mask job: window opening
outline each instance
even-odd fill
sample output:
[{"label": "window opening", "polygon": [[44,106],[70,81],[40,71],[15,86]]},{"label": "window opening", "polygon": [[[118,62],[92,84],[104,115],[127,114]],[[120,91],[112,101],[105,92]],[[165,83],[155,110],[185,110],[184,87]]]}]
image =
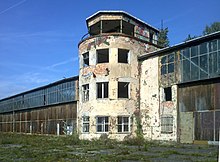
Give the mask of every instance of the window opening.
[{"label": "window opening", "polygon": [[162,115],[161,118],[161,133],[167,134],[168,133],[173,133],[173,116],[171,115]]},{"label": "window opening", "polygon": [[164,88],[165,101],[172,101],[172,88],[170,87],[166,87],[168,88]]},{"label": "window opening", "polygon": [[129,83],[127,82],[118,82],[118,98],[129,98]]},{"label": "window opening", "polygon": [[108,93],[109,95],[108,88],[108,82],[104,82],[100,83],[97,83],[97,98],[108,98]]},{"label": "window opening", "polygon": [[129,54],[129,50],[125,49],[118,49],[118,63],[129,63],[129,56],[128,58]]},{"label": "window opening", "polygon": [[89,127],[90,117],[88,116],[84,116],[82,117],[83,121],[83,130],[81,130],[85,133],[89,132]]},{"label": "window opening", "polygon": [[118,132],[129,132],[130,128],[129,124],[130,125],[129,123],[130,121],[129,122],[129,117],[119,116],[118,119]]},{"label": "window opening", "polygon": [[109,61],[109,49],[99,49],[101,50],[97,50],[97,63],[108,63]]},{"label": "window opening", "polygon": [[97,132],[108,132],[109,130],[109,117],[105,116],[101,117],[97,117]]},{"label": "window opening", "polygon": [[83,92],[83,100],[84,102],[89,100],[89,84],[84,85],[82,86]]},{"label": "window opening", "polygon": [[83,54],[83,67],[85,67],[89,66],[89,52],[87,52]]}]

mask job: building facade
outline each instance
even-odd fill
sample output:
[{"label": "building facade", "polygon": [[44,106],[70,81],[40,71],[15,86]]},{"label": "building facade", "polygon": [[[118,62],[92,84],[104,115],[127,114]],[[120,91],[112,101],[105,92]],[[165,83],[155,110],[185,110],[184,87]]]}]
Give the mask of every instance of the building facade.
[{"label": "building facade", "polygon": [[183,143],[192,143],[196,141],[218,141],[220,122],[220,32],[215,33],[184,42],[174,46],[160,49],[157,42],[159,30],[131,15],[122,11],[100,11],[86,19],[88,32],[79,43],[79,77],[75,77],[62,80],[52,84],[0,100],[0,131],[5,132],[17,132],[51,134],[70,134],[76,130],[81,139],[89,139],[98,138],[105,133],[110,138],[121,140],[128,137],[135,137],[140,131],[147,140],[158,140],[173,141]]},{"label": "building facade", "polygon": [[139,84],[140,72],[138,60],[138,56],[144,53],[153,51],[158,48],[157,41],[158,30],[132,16],[127,13],[118,11],[118,12],[101,11],[93,15],[87,19],[87,24],[89,33],[89,37],[82,40],[79,44],[80,72],[79,73],[79,92],[78,123],[79,133],[81,138],[86,139],[98,138],[101,134],[105,133],[111,138],[123,139],[126,135],[134,134],[135,130],[136,120],[135,112],[139,111],[139,98],[140,93]]}]

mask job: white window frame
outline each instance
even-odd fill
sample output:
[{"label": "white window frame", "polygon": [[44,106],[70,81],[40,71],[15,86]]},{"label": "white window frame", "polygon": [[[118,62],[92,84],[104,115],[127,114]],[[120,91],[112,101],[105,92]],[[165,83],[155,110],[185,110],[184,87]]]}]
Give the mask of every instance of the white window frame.
[{"label": "white window frame", "polygon": [[[96,82],[97,90],[97,99],[101,99],[108,98],[109,97],[109,82],[98,82],[97,84]],[[101,97],[98,97],[98,92],[99,92],[98,88],[98,84],[101,84]],[[105,84],[107,84],[108,86],[107,92],[108,91],[107,97],[105,97],[104,93],[105,95]]]},{"label": "white window frame", "polygon": [[84,102],[89,101],[89,84],[84,84],[86,85],[82,85],[82,101]]},{"label": "white window frame", "polygon": [[82,116],[82,132],[85,133],[89,133],[90,127],[90,117],[88,116]]},{"label": "white window frame", "polygon": [[[120,133],[129,133],[130,131],[130,117],[128,116],[118,116],[117,119],[117,124],[118,128],[117,132]],[[126,130],[125,132],[125,126],[129,127],[128,128],[127,132]],[[119,119],[120,117],[122,122],[120,123],[119,124]],[[125,119],[126,117],[128,120],[128,121],[126,124]],[[121,131],[119,131],[119,127],[121,127]]]},{"label": "white window frame", "polygon": [[[105,133],[109,132],[109,116],[97,116],[96,119],[96,132],[99,133]],[[100,122],[102,123],[98,123],[99,118],[103,118],[104,119]],[[99,131],[98,127],[101,126],[101,131]],[[106,119],[107,117],[108,121],[106,123]],[[107,125],[107,129],[106,131],[106,127]]]}]

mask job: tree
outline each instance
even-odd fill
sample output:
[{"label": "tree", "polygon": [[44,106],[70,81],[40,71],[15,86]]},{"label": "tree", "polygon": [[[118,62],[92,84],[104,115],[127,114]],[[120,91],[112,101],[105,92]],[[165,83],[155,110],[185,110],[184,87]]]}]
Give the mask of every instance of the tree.
[{"label": "tree", "polygon": [[209,27],[207,24],[203,32],[203,35],[210,34],[214,32],[220,31],[220,22],[213,22]]},{"label": "tree", "polygon": [[161,30],[158,36],[158,45],[162,47],[168,47],[169,45],[169,40],[167,34],[168,36],[168,28],[164,28],[166,29],[161,29]]},{"label": "tree", "polygon": [[198,37],[196,36],[191,36],[189,33],[188,36],[185,40],[186,41],[196,38]]}]

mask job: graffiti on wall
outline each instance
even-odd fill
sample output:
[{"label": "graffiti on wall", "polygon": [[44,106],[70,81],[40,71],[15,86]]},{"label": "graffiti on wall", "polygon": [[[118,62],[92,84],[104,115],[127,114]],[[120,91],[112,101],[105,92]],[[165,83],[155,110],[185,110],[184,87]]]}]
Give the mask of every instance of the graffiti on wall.
[{"label": "graffiti on wall", "polygon": [[94,49],[95,48],[98,46],[102,45],[100,44],[105,44],[109,46],[110,44],[108,41],[109,37],[107,36],[102,36],[100,37],[96,37],[93,41],[89,43],[87,47],[87,51],[89,51],[93,45]]}]

